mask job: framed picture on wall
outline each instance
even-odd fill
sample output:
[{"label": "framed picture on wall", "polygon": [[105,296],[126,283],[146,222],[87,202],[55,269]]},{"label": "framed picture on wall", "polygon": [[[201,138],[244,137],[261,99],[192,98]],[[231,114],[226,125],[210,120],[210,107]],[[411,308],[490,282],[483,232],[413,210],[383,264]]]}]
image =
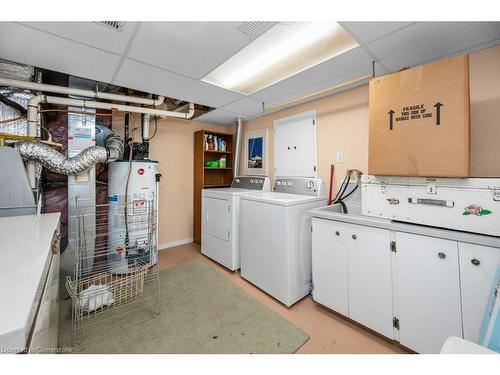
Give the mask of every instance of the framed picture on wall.
[{"label": "framed picture on wall", "polygon": [[267,129],[258,129],[260,130],[250,131],[245,133],[245,173],[249,175],[267,175]]}]

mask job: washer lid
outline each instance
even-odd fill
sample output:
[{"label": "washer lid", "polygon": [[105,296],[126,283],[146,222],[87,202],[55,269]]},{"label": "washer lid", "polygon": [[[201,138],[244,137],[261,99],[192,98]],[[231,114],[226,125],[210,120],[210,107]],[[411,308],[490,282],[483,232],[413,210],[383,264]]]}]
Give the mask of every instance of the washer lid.
[{"label": "washer lid", "polygon": [[258,193],[241,197],[241,199],[252,201],[272,204],[285,206],[289,206],[308,203],[322,201],[326,201],[326,197],[320,197],[310,196],[295,194],[282,193],[276,192],[261,192],[263,193]]},{"label": "washer lid", "polygon": [[208,189],[203,189],[202,192],[203,196],[236,196],[259,193],[259,191],[246,189],[232,188],[210,188]]}]

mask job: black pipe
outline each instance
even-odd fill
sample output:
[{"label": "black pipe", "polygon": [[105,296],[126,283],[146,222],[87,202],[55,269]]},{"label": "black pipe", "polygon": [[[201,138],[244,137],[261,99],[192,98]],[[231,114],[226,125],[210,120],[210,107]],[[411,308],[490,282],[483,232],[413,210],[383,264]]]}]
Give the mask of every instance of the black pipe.
[{"label": "black pipe", "polygon": [[13,108],[20,113],[24,115],[28,114],[27,113],[27,109],[3,95],[0,95],[0,101],[6,105],[11,107]]}]

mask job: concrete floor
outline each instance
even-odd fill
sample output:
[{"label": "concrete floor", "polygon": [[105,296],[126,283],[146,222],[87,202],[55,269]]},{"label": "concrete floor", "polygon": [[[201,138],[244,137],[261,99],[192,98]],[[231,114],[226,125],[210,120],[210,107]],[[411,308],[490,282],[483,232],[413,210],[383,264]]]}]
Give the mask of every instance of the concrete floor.
[{"label": "concrete floor", "polygon": [[310,298],[304,298],[289,309],[239,276],[239,273],[229,271],[201,254],[199,246],[195,244],[188,244],[160,251],[160,269],[167,269],[193,260],[200,259],[222,274],[246,292],[268,307],[273,310],[308,334],[311,338],[299,349],[298,353],[366,354],[370,353],[379,354],[386,353],[393,354],[407,352],[397,345],[363,328],[317,304]]}]

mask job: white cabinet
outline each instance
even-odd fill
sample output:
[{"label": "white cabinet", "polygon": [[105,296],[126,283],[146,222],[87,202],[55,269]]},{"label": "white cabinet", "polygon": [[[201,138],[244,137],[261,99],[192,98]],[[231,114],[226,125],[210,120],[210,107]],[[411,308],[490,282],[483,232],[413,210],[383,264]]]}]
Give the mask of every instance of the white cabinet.
[{"label": "white cabinet", "polygon": [[354,320],[388,337],[393,338],[393,326],[392,322],[393,316],[391,263],[390,238],[390,232],[387,230],[355,225],[349,225],[347,230],[348,254],[349,317]]},{"label": "white cabinet", "polygon": [[391,264],[390,251],[390,234],[388,230],[378,229],[314,218],[312,222],[313,227],[312,240],[313,284],[313,296],[314,300],[388,337],[393,337],[392,321],[393,313]]},{"label": "white cabinet", "polygon": [[321,304],[330,308],[346,316],[349,316],[348,303],[347,250],[345,241],[347,232],[344,226],[337,222],[313,218],[312,221],[313,228],[312,237],[312,261],[313,295],[314,300]]},{"label": "white cabinet", "polygon": [[464,338],[478,344],[481,325],[487,304],[490,291],[496,271],[497,265],[500,260],[500,249],[478,245],[465,243],[459,243],[460,271],[460,277],[462,297],[462,309]]},{"label": "white cabinet", "polygon": [[449,336],[455,336],[462,337],[462,326],[460,296],[458,248],[457,242],[418,235],[396,232],[397,254],[397,284],[399,331],[399,340],[401,344],[420,353],[438,353],[441,347]]},{"label": "white cabinet", "polygon": [[275,176],[284,177],[289,176],[316,177],[317,174],[316,169],[316,116],[315,111],[310,111],[273,121],[274,135],[274,156]]}]

